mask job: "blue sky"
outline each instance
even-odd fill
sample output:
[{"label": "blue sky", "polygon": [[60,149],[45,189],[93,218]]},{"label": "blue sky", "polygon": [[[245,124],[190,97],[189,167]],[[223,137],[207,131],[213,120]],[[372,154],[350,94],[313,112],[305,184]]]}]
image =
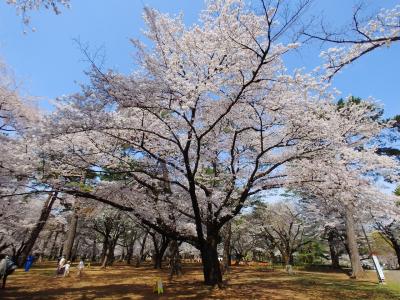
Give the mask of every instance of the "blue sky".
[{"label": "blue sky", "polygon": [[[183,11],[187,25],[197,21],[199,12],[204,5],[203,0],[77,0],[71,0],[71,9],[63,9],[61,15],[57,16],[46,10],[32,13],[32,25],[37,31],[23,34],[25,29],[20,17],[16,15],[14,8],[6,5],[4,0],[0,0],[0,55],[15,72],[24,93],[38,97],[40,105],[48,109],[48,100],[58,96],[78,91],[79,87],[77,83],[87,81],[83,72],[87,66],[79,49],[73,39],[78,39],[89,44],[92,49],[102,47],[106,56],[106,66],[128,74],[133,68],[133,48],[129,42],[129,38],[142,38],[141,30],[145,27],[141,18],[143,6],[147,5],[173,14]],[[361,59],[347,68],[335,78],[332,85],[341,90],[343,97],[351,94],[363,97],[373,96],[385,105],[386,116],[400,114],[400,75],[400,43],[389,48],[380,49]],[[309,14],[319,15],[323,13],[332,25],[343,25],[351,18],[352,6],[358,1],[348,0],[315,0]],[[300,53],[287,59],[289,68],[300,67],[312,68],[320,63],[318,56],[319,50],[318,45],[313,45]],[[382,1],[368,1],[371,11],[383,5],[388,8],[400,3],[400,1],[389,0]]]}]

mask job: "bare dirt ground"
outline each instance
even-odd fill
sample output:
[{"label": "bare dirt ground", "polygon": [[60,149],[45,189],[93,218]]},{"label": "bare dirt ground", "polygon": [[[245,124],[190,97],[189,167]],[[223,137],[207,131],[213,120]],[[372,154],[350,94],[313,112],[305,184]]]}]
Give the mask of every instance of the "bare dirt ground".
[{"label": "bare dirt ground", "polygon": [[[19,269],[8,278],[6,290],[0,290],[0,299],[123,299],[286,299],[321,299],[325,300],[334,299],[369,299],[380,300],[400,299],[400,271],[393,271],[385,273],[389,282],[387,286],[377,285],[375,275],[373,271],[368,272],[366,279],[359,281],[350,280],[344,273],[324,272],[312,272],[296,271],[294,275],[289,275],[279,270],[268,270],[255,266],[243,266],[233,267],[231,272],[225,276],[225,289],[213,288],[202,285],[201,265],[189,264],[185,265],[183,276],[168,282],[168,270],[154,270],[148,265],[137,268],[130,266],[117,265],[103,270],[97,267],[86,268],[84,275],[80,278],[76,277],[76,268],[72,266],[70,276],[66,278],[54,278],[56,262],[36,266],[26,273]],[[158,277],[162,277],[165,294],[159,296],[153,293],[153,288]]]}]

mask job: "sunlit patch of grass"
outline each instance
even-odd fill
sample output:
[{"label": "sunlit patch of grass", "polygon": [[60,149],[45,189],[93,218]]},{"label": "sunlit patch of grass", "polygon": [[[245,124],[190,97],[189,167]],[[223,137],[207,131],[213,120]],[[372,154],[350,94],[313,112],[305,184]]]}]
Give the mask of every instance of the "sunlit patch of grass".
[{"label": "sunlit patch of grass", "polygon": [[382,285],[382,287],[389,290],[393,292],[398,296],[400,297],[400,282],[396,283],[387,283],[386,285]]},{"label": "sunlit patch of grass", "polygon": [[376,300],[381,299],[400,299],[400,288],[394,287],[396,284],[381,285],[374,283],[362,281],[346,280],[341,279],[341,280],[323,276],[309,276],[300,275],[295,281],[297,285],[306,288],[318,289],[322,295],[325,292],[331,294],[336,294],[338,299],[342,298],[341,295],[345,297],[344,299],[372,299]]}]

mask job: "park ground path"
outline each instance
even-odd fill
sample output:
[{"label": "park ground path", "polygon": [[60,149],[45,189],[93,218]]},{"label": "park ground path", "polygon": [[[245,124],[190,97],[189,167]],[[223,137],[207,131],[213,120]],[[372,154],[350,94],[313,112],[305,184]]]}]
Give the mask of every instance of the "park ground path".
[{"label": "park ground path", "polygon": [[[348,278],[346,274],[338,272],[310,272],[295,270],[294,275],[289,275],[278,269],[272,270],[259,266],[243,266],[233,267],[231,272],[225,276],[225,285],[223,289],[206,287],[202,283],[201,265],[195,264],[185,264],[184,269],[184,275],[169,282],[167,270],[153,270],[149,264],[136,268],[132,266],[118,265],[110,267],[105,270],[98,267],[86,268],[84,274],[80,279],[76,275],[76,268],[72,266],[70,276],[66,278],[54,278],[56,262],[34,266],[28,273],[18,270],[9,277],[6,290],[0,292],[0,299],[54,300],[69,299],[119,299],[123,300],[134,299],[259,299],[283,299],[287,300],[322,299],[358,300],[365,299],[381,300],[400,299],[400,271],[393,271],[385,272],[389,283],[385,286],[381,286],[376,283],[376,277],[373,271],[368,271],[366,278],[360,281],[355,281]],[[154,294],[153,288],[158,277],[163,280],[165,293],[161,296]]]}]

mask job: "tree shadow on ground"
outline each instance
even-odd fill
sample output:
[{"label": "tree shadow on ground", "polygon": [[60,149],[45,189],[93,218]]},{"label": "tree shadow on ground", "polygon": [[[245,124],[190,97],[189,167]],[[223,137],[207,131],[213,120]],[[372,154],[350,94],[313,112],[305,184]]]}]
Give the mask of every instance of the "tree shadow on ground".
[{"label": "tree shadow on ground", "polygon": [[[309,299],[343,299],[356,300],[360,299],[387,300],[400,298],[385,289],[379,289],[373,282],[349,280],[344,274],[340,274],[308,272],[298,272],[294,275],[290,275],[278,270],[265,271],[247,267],[235,267],[230,273],[226,274],[225,289],[216,289],[206,286],[202,282],[201,268],[197,266],[185,268],[183,277],[176,278],[171,282],[167,281],[168,270],[155,270],[148,267],[133,268],[128,266],[116,266],[107,270],[95,269],[88,270],[88,274],[82,278],[55,278],[50,268],[46,269],[39,269],[30,274],[19,271],[12,279],[8,289],[0,292],[0,299],[30,299],[34,300],[43,299],[123,299],[200,299],[296,299],[300,300]],[[165,293],[161,296],[154,294],[153,289],[157,277],[163,278]]]},{"label": "tree shadow on ground", "polygon": [[28,294],[24,291],[17,288],[12,288],[0,293],[1,299],[33,299],[31,300],[47,299],[51,300],[56,299],[63,299],[63,297],[70,299],[80,299],[84,300],[104,298],[127,299],[132,299],[130,295],[135,295],[139,299],[152,299],[156,296],[152,292],[149,286],[136,284],[135,285],[123,284],[116,285],[108,285],[96,287],[63,288],[50,288],[43,290],[32,292]]}]

